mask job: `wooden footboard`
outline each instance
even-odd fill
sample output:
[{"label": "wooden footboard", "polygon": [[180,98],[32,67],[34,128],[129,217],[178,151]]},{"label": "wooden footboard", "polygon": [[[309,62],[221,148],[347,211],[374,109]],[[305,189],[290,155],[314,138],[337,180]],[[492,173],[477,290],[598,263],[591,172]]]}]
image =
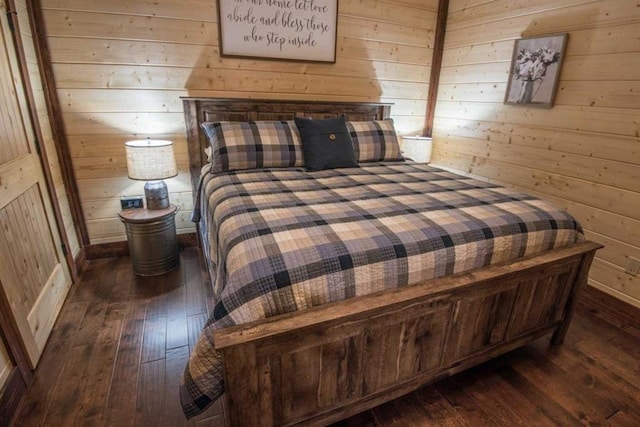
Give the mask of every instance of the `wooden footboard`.
[{"label": "wooden footboard", "polygon": [[579,289],[586,283],[588,271],[595,252],[602,246],[589,241],[503,265],[493,266],[426,282],[420,285],[386,291],[244,325],[220,330],[215,333],[215,347],[223,353],[228,423],[234,426],[280,426],[302,424],[326,424],[340,420],[408,393],[426,384],[451,375],[523,345],[553,331],[552,344],[560,344],[567,331]]}]

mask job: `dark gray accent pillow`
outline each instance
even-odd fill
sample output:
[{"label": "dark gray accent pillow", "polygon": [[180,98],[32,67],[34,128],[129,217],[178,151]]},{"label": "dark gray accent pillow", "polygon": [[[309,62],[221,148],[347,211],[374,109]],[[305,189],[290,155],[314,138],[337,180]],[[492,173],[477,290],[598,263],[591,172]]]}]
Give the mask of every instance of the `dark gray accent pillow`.
[{"label": "dark gray accent pillow", "polygon": [[307,118],[295,118],[295,122],[301,137],[305,168],[310,171],[317,171],[327,169],[350,167],[358,167],[351,137],[346,125],[346,118],[343,116],[338,118],[320,120],[316,120]]}]

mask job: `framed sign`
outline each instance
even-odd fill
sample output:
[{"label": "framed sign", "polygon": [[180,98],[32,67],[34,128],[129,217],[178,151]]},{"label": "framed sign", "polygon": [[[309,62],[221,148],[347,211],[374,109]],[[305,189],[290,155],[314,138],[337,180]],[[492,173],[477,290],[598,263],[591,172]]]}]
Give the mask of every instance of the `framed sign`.
[{"label": "framed sign", "polygon": [[222,56],[263,58],[326,62],[335,63],[336,57],[336,40],[338,0],[218,0],[219,42]]},{"label": "framed sign", "polygon": [[556,35],[522,38],[515,41],[504,104],[511,104],[542,107],[551,108],[554,100],[560,73],[560,68],[566,46],[567,34],[556,34]]}]

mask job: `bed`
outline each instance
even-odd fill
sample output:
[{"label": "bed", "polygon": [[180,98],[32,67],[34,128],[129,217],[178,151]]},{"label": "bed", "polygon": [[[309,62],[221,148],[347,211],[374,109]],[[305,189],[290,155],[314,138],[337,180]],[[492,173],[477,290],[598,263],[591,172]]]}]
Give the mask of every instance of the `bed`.
[{"label": "bed", "polygon": [[382,121],[390,116],[390,104],[309,102],[184,98],[192,182],[196,206],[203,206],[197,232],[214,291],[214,312],[202,333],[183,376],[181,395],[186,415],[195,415],[223,393],[227,423],[236,426],[275,426],[332,423],[405,394],[551,333],[551,344],[561,344],[569,326],[579,290],[585,285],[591,261],[600,245],[584,240],[575,219],[541,201],[505,188],[459,176],[425,165],[401,161],[360,163],[358,167],[306,172],[292,153],[288,168],[238,170],[227,173],[210,173],[205,149],[210,143],[201,123],[267,121],[286,123],[296,117],[333,118],[344,115],[350,122]]}]

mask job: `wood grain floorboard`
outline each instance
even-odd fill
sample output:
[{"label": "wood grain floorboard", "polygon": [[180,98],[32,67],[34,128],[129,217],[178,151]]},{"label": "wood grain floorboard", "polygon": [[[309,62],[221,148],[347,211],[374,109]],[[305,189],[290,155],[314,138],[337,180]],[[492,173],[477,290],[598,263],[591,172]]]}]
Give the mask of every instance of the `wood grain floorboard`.
[{"label": "wood grain floorboard", "polygon": [[468,426],[474,425],[469,423],[453,405],[437,390],[435,386],[428,386],[414,393],[416,398],[417,403],[423,407],[433,421],[431,425]]},{"label": "wood grain floorboard", "polygon": [[89,368],[94,349],[93,344],[85,344],[87,345],[74,346],[64,355],[66,362],[63,367],[57,382],[53,385],[54,389],[52,400],[50,404],[42,425],[53,426],[64,426],[73,425],[75,418],[77,403],[81,398],[82,389],[87,379],[87,372]]},{"label": "wood grain floorboard", "polygon": [[164,392],[164,404],[162,410],[162,420],[161,425],[169,427],[182,424],[184,417],[181,408],[179,397],[180,376],[188,360],[189,354],[189,347],[186,345],[182,347],[168,349],[165,361],[165,376],[166,380]]},{"label": "wood grain floorboard", "polygon": [[191,352],[194,348],[201,330],[202,330],[207,320],[207,316],[203,314],[198,314],[194,315],[188,316],[188,343]]},{"label": "wood grain floorboard", "polygon": [[106,425],[122,426],[133,425],[134,420],[130,415],[135,413],[137,394],[137,389],[141,355],[146,307],[138,304],[132,304],[125,316],[122,333],[113,370],[113,375],[106,405],[105,415]]},{"label": "wood grain floorboard", "polygon": [[500,377],[496,371],[476,370],[472,376],[479,377],[485,384],[489,391],[488,394],[493,399],[506,407],[505,412],[511,412],[516,415],[512,418],[513,425],[526,426],[550,427],[555,425],[552,420],[545,415],[540,407],[528,399]]},{"label": "wood grain floorboard", "polygon": [[474,420],[479,425],[499,425],[495,415],[485,410],[485,408],[476,401],[471,394],[457,383],[456,378],[448,378],[436,384],[436,388],[442,395],[465,420]]},{"label": "wood grain floorboard", "polygon": [[142,364],[139,378],[138,393],[136,412],[136,425],[141,425],[160,426],[163,418],[164,395],[161,391],[165,389],[165,373],[166,359],[160,359]]},{"label": "wood grain floorboard", "polygon": [[77,403],[75,425],[99,425],[104,424],[104,413],[112,377],[114,362],[116,358],[118,344],[122,331],[123,322],[122,317],[118,311],[108,311],[97,339],[96,344],[87,372],[87,378],[81,392],[81,398]]},{"label": "wood grain floorboard", "polygon": [[185,286],[180,286],[168,292],[167,299],[167,325],[166,350],[182,347],[188,345],[188,331],[186,309],[186,291]]},{"label": "wood grain floorboard", "polygon": [[[174,426],[223,427],[225,423],[221,402],[216,402],[202,414],[187,421],[181,411],[178,392],[181,373],[211,307],[211,289],[203,283],[200,257],[195,248],[181,252],[181,268],[163,276],[141,278],[134,275],[128,258],[90,260],[79,283],[72,287],[43,354],[32,384],[14,421],[15,426]],[[614,321],[606,311],[581,309],[575,317],[564,345],[550,349],[547,337],[450,378],[420,389],[404,397],[336,423],[333,427],[442,426],[528,426],[585,425],[640,426],[640,330],[628,322]]]},{"label": "wood grain floorboard", "polygon": [[89,300],[71,302],[67,301],[64,305],[61,313],[53,330],[45,351],[39,363],[41,367],[46,365],[46,369],[40,369],[35,376],[28,395],[24,398],[21,411],[30,415],[20,425],[31,426],[42,426],[54,395],[55,388],[51,385],[55,385],[60,377],[67,359],[59,355],[68,355],[72,345],[74,334],[89,305]]},{"label": "wood grain floorboard", "polygon": [[483,376],[484,372],[476,372],[475,375],[458,376],[453,379],[460,389],[464,390],[474,404],[483,409],[484,413],[488,414],[496,425],[524,425],[520,416],[505,402],[501,399],[497,397],[497,393],[493,393],[492,387],[485,382]]}]

